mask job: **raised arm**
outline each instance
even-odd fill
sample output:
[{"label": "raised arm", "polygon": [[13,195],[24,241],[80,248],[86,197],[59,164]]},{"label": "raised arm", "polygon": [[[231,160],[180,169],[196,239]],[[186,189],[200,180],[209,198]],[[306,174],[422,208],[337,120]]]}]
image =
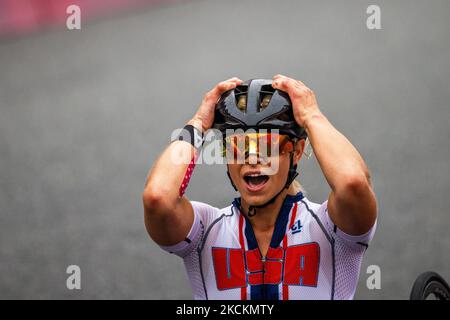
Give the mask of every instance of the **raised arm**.
[{"label": "raised arm", "polygon": [[373,225],[376,219],[377,211],[376,198],[371,186],[369,171],[364,161],[359,153],[346,137],[336,129],[320,111],[314,93],[301,82],[278,74],[274,79],[274,87],[288,92],[292,101],[296,120],[300,125],[305,127],[314,152],[324,175],[331,189],[328,201],[328,211],[332,220],[339,229],[351,235],[359,235],[368,231]]},{"label": "raised arm", "polygon": [[[173,245],[185,239],[192,225],[194,217],[193,213],[193,209],[188,199],[182,194],[186,186],[182,186],[186,176],[190,174],[188,167],[193,169],[193,165],[189,166],[195,154],[196,150],[189,142],[183,141],[175,141],[168,146],[159,157],[150,170],[148,175],[143,193],[144,215],[144,220],[146,228],[151,238],[157,243],[161,245]],[[212,126],[214,118],[214,108],[217,101],[223,92],[233,89],[243,81],[237,78],[232,78],[218,84],[210,91],[205,96],[196,114],[188,123],[202,132],[204,132]]]}]

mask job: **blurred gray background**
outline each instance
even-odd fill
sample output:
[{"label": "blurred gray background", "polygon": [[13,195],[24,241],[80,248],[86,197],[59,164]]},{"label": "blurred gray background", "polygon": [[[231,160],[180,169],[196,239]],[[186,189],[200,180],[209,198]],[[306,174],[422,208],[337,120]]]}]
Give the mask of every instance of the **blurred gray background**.
[{"label": "blurred gray background", "polygon": [[[449,163],[450,1],[358,1],[267,1],[258,0],[230,1],[208,0],[154,6],[83,23],[81,31],[69,31],[63,26],[0,42],[0,298],[63,299],[163,299],[192,298],[182,260],[164,252],[150,240],[144,228],[141,194],[148,170],[168,142],[172,129],[181,127],[194,113],[204,94],[218,82],[235,75],[241,78],[268,77],[281,73],[301,80],[315,91],[322,111],[340,131],[352,141],[368,163],[379,203],[379,219],[377,233],[365,257],[356,299],[407,299],[414,280],[422,271],[435,270],[450,281],[450,168]],[[235,195],[222,166],[199,165],[186,194],[191,198],[221,207],[227,206]],[[315,158],[300,163],[300,180],[312,201],[321,202],[326,199],[329,189]],[[66,267],[72,264],[80,265],[82,275],[82,290],[66,290]],[[382,30],[366,29],[366,8],[370,3],[381,6]],[[368,290],[366,268],[373,264],[381,266],[382,290]]]}]

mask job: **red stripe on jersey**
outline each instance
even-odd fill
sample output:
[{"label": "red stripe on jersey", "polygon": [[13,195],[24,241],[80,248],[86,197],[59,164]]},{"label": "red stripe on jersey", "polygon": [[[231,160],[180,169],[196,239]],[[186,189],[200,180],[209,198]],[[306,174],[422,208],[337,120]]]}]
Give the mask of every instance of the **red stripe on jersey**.
[{"label": "red stripe on jersey", "polygon": [[[239,240],[242,252],[244,253],[245,251],[244,235],[243,234],[244,217],[242,213],[240,213],[239,222]],[[241,288],[241,300],[247,300],[247,290],[246,286],[245,286]],[[243,271],[246,273],[246,270]]]},{"label": "red stripe on jersey", "polygon": [[[297,208],[298,204],[299,203],[295,202],[289,225],[289,227],[283,239],[283,246],[284,252],[286,252],[287,244],[287,233],[292,227],[295,221],[296,216],[297,212]],[[287,285],[283,284],[283,300],[289,300],[289,288]]]}]

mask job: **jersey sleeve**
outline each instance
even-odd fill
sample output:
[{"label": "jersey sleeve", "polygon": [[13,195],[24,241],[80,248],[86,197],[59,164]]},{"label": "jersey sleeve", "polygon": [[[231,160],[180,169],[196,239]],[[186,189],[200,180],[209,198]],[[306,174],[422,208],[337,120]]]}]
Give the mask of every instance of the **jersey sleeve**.
[{"label": "jersey sleeve", "polygon": [[333,222],[328,212],[328,201],[325,201],[318,210],[318,214],[330,236],[334,239],[333,244],[334,251],[333,262],[333,266],[335,275],[333,299],[353,299],[357,286],[363,257],[368,246],[374,235],[376,227],[376,221],[369,231],[363,234],[354,236],[346,233],[337,227]]},{"label": "jersey sleeve", "polygon": [[345,245],[352,247],[358,248],[362,247],[367,248],[375,233],[377,222],[376,220],[374,224],[366,233],[359,235],[350,235],[346,233],[337,227],[334,223],[329,215],[328,210],[328,200],[326,200],[320,207],[318,210],[318,214],[319,218],[323,221],[327,230],[330,235],[338,241]]},{"label": "jersey sleeve", "polygon": [[159,245],[162,249],[168,252],[176,255],[182,258],[184,258],[194,251],[200,243],[203,237],[205,228],[209,223],[214,215],[218,210],[218,209],[207,204],[200,202],[194,201],[190,201],[193,208],[194,216],[194,220],[189,232],[186,238],[182,241],[178,243],[173,245],[167,246]]}]

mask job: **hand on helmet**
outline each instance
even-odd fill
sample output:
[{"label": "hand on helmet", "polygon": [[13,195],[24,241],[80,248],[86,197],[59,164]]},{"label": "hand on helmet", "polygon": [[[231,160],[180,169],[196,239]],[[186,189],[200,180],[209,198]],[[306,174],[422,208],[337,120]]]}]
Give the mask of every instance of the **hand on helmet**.
[{"label": "hand on helmet", "polygon": [[219,83],[210,91],[205,95],[201,103],[199,108],[193,118],[188,123],[200,129],[204,132],[212,127],[214,120],[215,106],[217,102],[223,93],[234,88],[243,82],[242,80],[236,77],[234,77]]},{"label": "hand on helmet", "polygon": [[273,88],[281,90],[287,92],[289,95],[292,103],[294,116],[296,121],[300,126],[305,127],[305,124],[308,119],[316,115],[320,115],[321,113],[314,92],[306,86],[303,82],[278,74],[273,77]]}]

